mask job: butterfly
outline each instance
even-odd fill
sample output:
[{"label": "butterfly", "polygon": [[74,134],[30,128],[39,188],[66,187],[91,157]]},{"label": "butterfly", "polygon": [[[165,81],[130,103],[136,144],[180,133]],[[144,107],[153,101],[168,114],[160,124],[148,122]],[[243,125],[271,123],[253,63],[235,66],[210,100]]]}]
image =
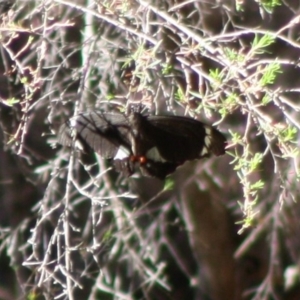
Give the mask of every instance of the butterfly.
[{"label": "butterfly", "polygon": [[217,156],[225,154],[226,140],[224,135],[215,128],[189,117],[152,115],[146,116],[138,112],[134,112],[128,115],[118,113],[94,111],[79,114],[72,118],[61,126],[58,135],[58,140],[62,145],[70,147],[74,146],[83,151],[87,149],[91,149],[105,159],[112,159],[115,169],[127,176],[131,176],[136,170],[138,166],[143,176],[153,176],[162,179],[175,171],[177,167],[181,165],[186,161],[208,157],[213,154]]}]

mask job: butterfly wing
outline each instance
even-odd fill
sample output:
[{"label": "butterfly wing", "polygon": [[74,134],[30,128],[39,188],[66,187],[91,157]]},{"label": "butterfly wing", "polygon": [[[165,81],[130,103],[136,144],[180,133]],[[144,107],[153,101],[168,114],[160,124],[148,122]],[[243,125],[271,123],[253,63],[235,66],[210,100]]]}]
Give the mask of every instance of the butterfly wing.
[{"label": "butterfly wing", "polygon": [[93,112],[84,113],[77,115],[61,126],[58,136],[59,136],[59,143],[66,146],[72,146],[73,138],[75,139],[75,146],[82,150],[89,147],[91,149],[106,159],[114,158],[120,149],[122,148],[130,154],[131,150],[129,138],[130,128],[128,124],[127,119],[123,114],[105,113],[93,111]]},{"label": "butterfly wing", "polygon": [[192,160],[210,156],[211,154],[218,155],[225,154],[226,139],[217,129],[190,118],[174,116],[144,116],[139,113],[133,113],[128,117],[122,114],[111,113],[95,112],[82,113],[76,116],[62,126],[59,132],[59,142],[64,145],[68,146],[72,146],[74,141],[76,146],[83,150],[87,147],[91,149],[103,157],[109,159],[114,158],[114,165],[117,170],[128,176],[134,174],[134,165],[139,164],[141,171],[143,175],[164,178],[169,174],[174,172],[178,166],[188,160]]},{"label": "butterfly wing", "polygon": [[208,157],[212,154],[217,155],[221,155],[225,153],[226,139],[219,131],[211,126],[202,123],[196,120],[190,118],[174,116],[151,116],[147,117],[139,115],[135,117],[142,119],[138,122],[139,126],[140,138],[145,145],[147,145],[147,152],[146,156],[154,160],[181,163],[187,160],[199,159],[204,157]]}]

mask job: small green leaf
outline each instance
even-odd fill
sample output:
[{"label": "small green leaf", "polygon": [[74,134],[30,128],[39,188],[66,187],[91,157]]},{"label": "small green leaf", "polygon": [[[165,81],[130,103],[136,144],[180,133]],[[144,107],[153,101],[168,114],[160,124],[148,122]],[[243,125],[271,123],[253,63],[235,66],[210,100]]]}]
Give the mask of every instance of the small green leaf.
[{"label": "small green leaf", "polygon": [[113,237],[112,230],[110,229],[106,231],[103,236],[103,242],[108,241]]},{"label": "small green leaf", "polygon": [[179,87],[176,92],[175,95],[175,99],[179,101],[180,102],[184,102],[185,98],[185,96],[183,90]]},{"label": "small green leaf", "polygon": [[266,11],[270,14],[272,13],[275,7],[280,6],[282,5],[281,0],[259,0],[256,2],[260,3],[260,4],[264,9]]},{"label": "small green leaf", "polygon": [[250,173],[257,169],[259,164],[262,162],[263,154],[261,153],[255,153],[254,157],[250,160],[249,165],[250,170],[249,171]]},{"label": "small green leaf", "polygon": [[266,49],[263,49],[274,43],[275,39],[272,35],[266,34],[261,37],[258,37],[260,36],[256,34],[252,44],[251,52],[253,52],[253,54],[262,54],[266,52]]},{"label": "small green leaf", "polygon": [[260,85],[263,86],[270,85],[268,84],[273,84],[279,73],[282,73],[280,65],[276,62],[272,63],[271,63],[265,67],[262,71],[263,76],[262,77],[259,82]]},{"label": "small green leaf", "polygon": [[297,128],[292,126],[287,126],[285,129],[281,130],[279,134],[279,138],[282,142],[286,143],[287,142],[295,142],[297,133]]},{"label": "small green leaf", "polygon": [[7,100],[2,100],[2,103],[6,105],[7,106],[11,107],[15,105],[13,104],[19,103],[20,101],[20,100],[13,97],[14,98],[5,99]]},{"label": "small green leaf", "polygon": [[173,66],[169,64],[165,63],[163,63],[162,66],[162,73],[163,75],[167,75],[171,74],[172,70],[173,70]]},{"label": "small green leaf", "polygon": [[224,50],[224,52],[226,56],[230,61],[235,62],[243,62],[245,60],[245,56],[239,53],[234,49],[228,48],[229,47],[225,47]]},{"label": "small green leaf", "polygon": [[271,95],[265,94],[262,99],[262,105],[264,105],[264,106],[271,102],[272,100],[270,96]]},{"label": "small green leaf", "polygon": [[22,84],[24,84],[28,83],[28,81],[27,77],[23,76],[25,77],[22,77],[20,81],[21,81]]},{"label": "small green leaf", "polygon": [[174,180],[170,178],[166,178],[164,185],[164,186],[163,190],[166,191],[175,189],[174,188]]}]

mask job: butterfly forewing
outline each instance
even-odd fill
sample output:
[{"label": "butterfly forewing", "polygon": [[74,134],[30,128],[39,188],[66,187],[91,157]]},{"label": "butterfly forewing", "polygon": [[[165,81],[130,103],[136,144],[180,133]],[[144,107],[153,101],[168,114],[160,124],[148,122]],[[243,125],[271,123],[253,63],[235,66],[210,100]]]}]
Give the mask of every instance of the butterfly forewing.
[{"label": "butterfly forewing", "polygon": [[98,112],[88,112],[75,116],[68,122],[61,127],[59,134],[59,142],[64,145],[68,146],[72,146],[73,137],[75,134],[75,142],[83,144],[83,148],[87,146],[106,159],[114,158],[118,151],[120,146],[122,146],[130,152],[130,145],[128,139],[128,133],[130,129],[127,124],[125,116],[121,114],[106,113]]}]

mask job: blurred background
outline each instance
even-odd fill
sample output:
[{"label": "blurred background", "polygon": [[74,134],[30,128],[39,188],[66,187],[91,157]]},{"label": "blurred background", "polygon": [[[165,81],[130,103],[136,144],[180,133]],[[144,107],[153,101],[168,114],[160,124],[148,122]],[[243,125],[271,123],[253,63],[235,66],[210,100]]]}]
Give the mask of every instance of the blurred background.
[{"label": "blurred background", "polygon": [[[0,7],[0,240],[0,299],[195,299],[203,300],[262,299],[299,299],[300,208],[298,196],[299,166],[299,99],[300,85],[299,0],[201,1],[138,1],[132,0],[100,1],[50,1],[0,0]],[[215,126],[228,138],[226,155],[186,163],[164,181],[138,175],[127,178],[113,170],[111,162],[103,160],[94,153],[82,153],[58,145],[57,131],[61,125],[79,112],[99,110],[126,113],[134,107],[141,107],[149,114],[189,116]]]}]

